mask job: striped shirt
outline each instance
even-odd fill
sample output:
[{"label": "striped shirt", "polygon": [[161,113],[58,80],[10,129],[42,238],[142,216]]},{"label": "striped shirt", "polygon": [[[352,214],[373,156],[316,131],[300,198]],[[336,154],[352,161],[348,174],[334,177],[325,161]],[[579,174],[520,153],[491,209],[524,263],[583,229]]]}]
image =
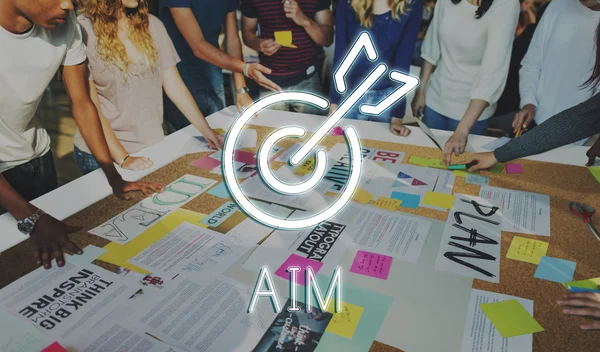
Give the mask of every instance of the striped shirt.
[{"label": "striped shirt", "polygon": [[[292,42],[297,48],[281,47],[272,57],[259,53],[260,64],[272,69],[272,74],[268,76],[277,83],[284,83],[284,85],[292,85],[298,83],[314,73],[316,61],[322,49],[315,43],[304,29],[296,24],[293,20],[286,17],[282,0],[242,0],[242,12],[245,17],[258,19],[261,38],[275,38],[274,33],[278,31],[292,31]],[[330,8],[331,0],[297,0],[302,12],[309,18],[314,20],[316,13]]]}]

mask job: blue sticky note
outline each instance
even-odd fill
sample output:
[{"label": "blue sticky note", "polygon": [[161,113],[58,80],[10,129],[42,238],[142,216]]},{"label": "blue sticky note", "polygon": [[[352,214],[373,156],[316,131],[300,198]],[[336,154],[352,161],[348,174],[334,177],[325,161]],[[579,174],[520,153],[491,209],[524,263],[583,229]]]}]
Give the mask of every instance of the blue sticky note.
[{"label": "blue sticky note", "polygon": [[391,197],[391,198],[399,200],[403,201],[402,202],[401,206],[403,207],[410,208],[414,208],[412,209],[418,208],[418,207],[420,203],[420,197],[419,195],[411,194],[400,192],[392,192]]},{"label": "blue sticky note", "polygon": [[65,260],[70,263],[83,266],[87,265],[107,252],[107,249],[97,247],[93,245],[87,245],[83,250],[83,254],[79,255],[75,254],[76,255],[65,255]]},{"label": "blue sticky note", "polygon": [[561,283],[572,281],[576,266],[576,262],[551,257],[547,256],[543,256],[540,261],[534,276],[535,278]]},{"label": "blue sticky note", "polygon": [[207,193],[214,196],[224,199],[226,199],[230,198],[229,192],[228,191],[224,183],[222,182],[212,187]]},{"label": "blue sticky note", "polygon": [[489,178],[485,176],[476,175],[472,174],[467,174],[466,179],[466,183],[478,185],[488,185],[489,183]]}]

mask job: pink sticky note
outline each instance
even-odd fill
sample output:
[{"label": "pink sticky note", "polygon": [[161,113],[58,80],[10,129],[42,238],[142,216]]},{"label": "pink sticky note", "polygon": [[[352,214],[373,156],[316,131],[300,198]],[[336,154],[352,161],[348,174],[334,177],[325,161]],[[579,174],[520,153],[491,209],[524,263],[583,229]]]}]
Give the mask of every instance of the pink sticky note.
[{"label": "pink sticky note", "polygon": [[201,158],[196,160],[189,164],[192,166],[203,169],[207,169],[211,170],[221,165],[221,162],[206,155]]},{"label": "pink sticky note", "polygon": [[315,275],[320,269],[323,265],[323,263],[310,259],[304,258],[295,254],[291,254],[289,258],[278,268],[274,274],[287,280],[291,279],[290,278],[290,272],[287,271],[287,267],[296,266],[300,268],[300,270],[297,274],[297,283],[304,286],[305,284],[305,271],[307,267],[311,266]]},{"label": "pink sticky note", "polygon": [[524,171],[521,165],[519,164],[506,164],[506,169],[508,174],[514,174],[523,173]]},{"label": "pink sticky note", "polygon": [[57,342],[55,342],[50,345],[42,350],[41,352],[66,352],[68,351]]},{"label": "pink sticky note", "polygon": [[236,150],[234,156],[235,161],[240,162],[246,164],[255,165],[257,164],[255,156],[255,154],[250,152],[238,150]]},{"label": "pink sticky note", "polygon": [[330,133],[334,136],[341,136],[345,133],[344,132],[342,128],[343,127],[337,126],[333,128]]},{"label": "pink sticky note", "polygon": [[387,280],[393,258],[390,256],[359,250],[355,258],[351,267],[350,272],[373,277],[378,278],[383,280]]}]

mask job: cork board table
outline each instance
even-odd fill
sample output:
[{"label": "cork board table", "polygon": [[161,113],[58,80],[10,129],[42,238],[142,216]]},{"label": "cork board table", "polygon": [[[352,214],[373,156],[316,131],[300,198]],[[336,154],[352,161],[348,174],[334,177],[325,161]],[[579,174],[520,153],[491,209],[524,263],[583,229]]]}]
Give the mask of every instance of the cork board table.
[{"label": "cork board table", "polygon": [[[600,187],[585,168],[580,167],[521,160],[525,173],[518,175],[486,175],[490,177],[490,186],[548,194],[551,198],[551,222],[552,236],[545,238],[537,236],[520,235],[550,242],[548,255],[577,262],[577,269],[574,280],[600,276],[600,268],[594,256],[600,252],[600,244],[568,209],[569,202],[575,200],[600,208]],[[597,351],[598,335],[578,329],[582,319],[563,315],[555,302],[567,292],[561,285],[532,278],[536,266],[504,258],[514,234],[505,232],[502,236],[500,284],[495,284],[474,280],[473,288],[502,293],[535,300],[535,316],[546,331],[534,335],[533,351],[561,351],[570,350],[570,343],[577,341],[577,351]],[[67,223],[82,226],[82,230],[73,236],[74,242],[83,247],[90,243],[101,247],[109,242],[85,232],[133,205],[142,198],[139,194],[127,203],[110,196],[66,219]],[[0,266],[5,269],[0,281],[0,288],[35,269],[31,255],[30,241],[26,241],[0,255]],[[188,165],[204,154],[191,154],[183,157],[156,171],[143,179],[167,184],[187,173],[221,181],[220,176]],[[368,147],[406,152],[404,163],[413,155],[431,158],[441,158],[441,152],[437,149],[363,139],[362,144]],[[203,194],[183,207],[206,215],[227,201],[207,194]],[[444,221],[448,213],[427,209],[401,209],[406,212]],[[464,183],[464,178],[457,178],[453,192],[477,195],[480,187]],[[400,351],[393,347],[375,342],[370,351]],[[324,144],[328,146],[344,142],[343,137],[328,137]],[[260,126],[251,126],[258,131],[259,141],[272,129]],[[108,269],[116,269],[113,265],[97,261],[95,263]],[[279,145],[289,146],[293,141],[286,141]],[[460,317],[457,324],[464,324],[464,317]],[[428,314],[435,318],[435,312],[423,311]]]}]

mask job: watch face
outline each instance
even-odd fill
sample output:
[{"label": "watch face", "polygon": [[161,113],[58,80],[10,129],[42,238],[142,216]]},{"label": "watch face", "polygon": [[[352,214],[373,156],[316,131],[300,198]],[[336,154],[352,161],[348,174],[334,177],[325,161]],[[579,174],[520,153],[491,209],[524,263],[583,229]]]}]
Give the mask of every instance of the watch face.
[{"label": "watch face", "polygon": [[29,219],[25,219],[24,221],[18,222],[17,226],[19,231],[23,233],[23,234],[30,235],[33,229],[34,225]]}]

